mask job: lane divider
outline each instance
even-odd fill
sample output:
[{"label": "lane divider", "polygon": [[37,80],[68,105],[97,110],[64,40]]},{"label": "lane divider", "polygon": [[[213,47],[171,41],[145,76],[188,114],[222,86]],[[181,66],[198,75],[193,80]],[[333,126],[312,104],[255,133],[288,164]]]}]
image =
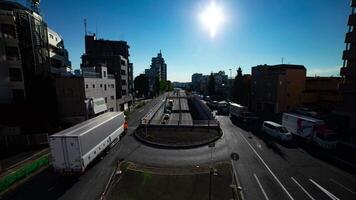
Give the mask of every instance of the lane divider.
[{"label": "lane divider", "polygon": [[313,195],[310,195],[304,187],[301,187],[303,186],[299,184],[299,182],[292,177],[291,178],[297,185],[298,186],[302,189],[302,190],[310,199],[315,200],[312,196]]},{"label": "lane divider", "polygon": [[328,196],[332,199],[335,200],[340,200],[340,199],[330,192],[314,181],[315,180],[309,179],[309,181],[310,181],[322,191]]},{"label": "lane divider", "polygon": [[267,169],[276,181],[281,187],[285,192],[291,200],[295,200],[294,199],[285,187],[272,171],[268,166],[264,160],[262,158],[252,146],[242,134],[238,131],[237,131],[249,146],[252,150],[255,153],[262,163]]},{"label": "lane divider", "polygon": [[269,199],[267,195],[260,182],[256,174],[253,174],[262,192],[266,200],[270,200]]}]

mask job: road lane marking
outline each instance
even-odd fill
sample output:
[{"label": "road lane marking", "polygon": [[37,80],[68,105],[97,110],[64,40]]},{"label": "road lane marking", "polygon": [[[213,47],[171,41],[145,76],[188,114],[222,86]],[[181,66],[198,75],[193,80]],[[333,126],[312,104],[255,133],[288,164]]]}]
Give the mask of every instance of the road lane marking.
[{"label": "road lane marking", "polygon": [[333,179],[329,179],[330,181],[338,185],[351,193],[355,195],[356,195],[356,192],[353,191],[345,186],[338,182]]},{"label": "road lane marking", "polygon": [[269,199],[267,195],[260,182],[256,174],[253,174],[262,192],[266,200],[270,200]]},{"label": "road lane marking", "polygon": [[282,188],[291,200],[295,200],[294,199],[284,186],[272,171],[265,162],[262,158],[252,146],[242,134],[238,130],[238,132],[250,147],[252,150],[254,152],[264,165],[271,174],[273,177]]},{"label": "road lane marking", "polygon": [[315,180],[309,179],[309,181],[310,181],[315,185],[327,195],[332,199],[335,200],[340,200],[340,199],[330,192],[314,181]]},{"label": "road lane marking", "polygon": [[143,109],[141,110],[137,111],[139,112],[143,112],[145,110]]},{"label": "road lane marking", "polygon": [[307,191],[306,189],[299,184],[299,182],[297,182],[292,176],[291,178],[297,185],[298,186],[302,189],[302,191],[306,193],[306,194],[310,199],[315,200]]}]

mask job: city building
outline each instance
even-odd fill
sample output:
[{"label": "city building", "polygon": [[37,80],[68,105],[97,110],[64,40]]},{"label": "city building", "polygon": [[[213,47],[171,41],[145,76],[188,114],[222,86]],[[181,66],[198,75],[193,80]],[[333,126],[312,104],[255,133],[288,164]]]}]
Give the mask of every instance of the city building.
[{"label": "city building", "polygon": [[145,74],[141,74],[136,77],[135,77],[134,81],[135,95],[136,98],[143,97],[145,97],[149,95],[149,83],[148,76]]},{"label": "city building", "polygon": [[199,73],[194,73],[192,76],[191,81],[192,89],[197,91],[198,90],[200,89],[200,83],[203,76],[203,74]]},{"label": "city building", "polygon": [[0,108],[1,112],[0,119],[2,126],[21,127],[21,132],[31,133],[34,132],[49,132],[56,124],[56,119],[57,115],[55,107],[55,95],[50,72],[50,60],[48,34],[48,29],[46,23],[38,12],[13,1],[0,1],[0,100]]},{"label": "city building", "polygon": [[82,56],[82,61],[81,68],[92,67],[104,65],[108,68],[108,73],[114,75],[116,83],[115,87],[116,91],[116,101],[117,107],[121,110],[126,110],[132,104],[133,98],[133,65],[129,61],[129,46],[126,41],[115,41],[99,39],[96,38],[95,34],[91,35],[85,35],[85,52]]},{"label": "city building", "polygon": [[231,86],[230,93],[230,98],[233,102],[249,107],[251,103],[251,96],[250,98],[251,90],[251,75],[247,74],[243,75],[242,72],[241,68],[239,67],[237,71],[237,75],[236,75],[235,79],[229,79],[230,83],[228,84]]},{"label": "city building", "polygon": [[305,89],[306,73],[306,68],[301,65],[279,64],[281,65],[259,65],[252,68],[251,93],[251,109],[257,112],[276,113],[280,113],[292,110],[301,105],[302,101],[302,93]]},{"label": "city building", "polygon": [[174,82],[172,83],[174,88],[175,88],[190,89],[191,85],[191,82]]},{"label": "city building", "polygon": [[157,55],[157,57],[153,57],[151,61],[151,64],[149,69],[145,69],[145,73],[149,78],[149,86],[150,92],[154,92],[154,91],[156,80],[157,77],[159,81],[167,81],[167,64],[166,64],[161,52],[161,50]]},{"label": "city building", "polygon": [[339,87],[342,98],[341,102],[337,107],[334,113],[340,117],[340,125],[341,131],[344,135],[345,139],[346,138],[356,137],[356,89],[356,29],[355,31],[356,23],[356,14],[355,10],[356,6],[356,0],[351,0],[351,13],[348,19],[348,31],[345,38],[346,48],[344,52],[342,57],[344,61],[343,67],[341,68],[340,73],[343,79]]},{"label": "city building", "polygon": [[93,117],[107,111],[117,111],[115,81],[114,75],[108,73],[106,66],[97,66],[95,67],[86,67],[81,69],[81,73],[77,73],[76,75],[68,76],[56,77],[55,82],[58,112],[61,124],[72,125]]},{"label": "city building", "polygon": [[302,101],[303,107],[305,107],[324,112],[331,112],[336,106],[340,100],[339,85],[341,82],[341,77],[306,77],[305,89],[302,96]]},{"label": "city building", "polygon": [[71,63],[69,60],[68,52],[65,48],[64,45],[64,41],[60,35],[53,30],[49,28],[47,28],[48,35],[49,51],[51,71],[52,74],[56,74],[65,73],[71,72]]}]

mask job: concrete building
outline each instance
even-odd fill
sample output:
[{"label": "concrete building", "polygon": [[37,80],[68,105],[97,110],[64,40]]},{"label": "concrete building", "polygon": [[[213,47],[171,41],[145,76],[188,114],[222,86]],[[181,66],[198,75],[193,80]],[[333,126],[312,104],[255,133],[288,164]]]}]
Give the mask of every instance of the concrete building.
[{"label": "concrete building", "polygon": [[252,67],[251,94],[251,106],[253,111],[259,112],[276,113],[280,113],[292,110],[301,105],[302,101],[302,93],[305,88],[306,72],[306,68],[301,65],[292,65],[283,64],[279,65],[261,65]]},{"label": "concrete building", "polygon": [[115,79],[116,99],[117,107],[121,110],[125,110],[132,104],[133,98],[133,65],[129,61],[129,46],[126,41],[112,41],[110,40],[96,39],[95,33],[94,35],[85,35],[85,52],[82,56],[82,61],[81,68],[98,66],[99,65],[103,65],[107,66],[108,73],[113,75]]},{"label": "concrete building", "polygon": [[117,111],[115,81],[114,75],[108,74],[106,66],[98,66],[93,68],[82,68],[81,74],[73,76],[56,77],[55,80],[58,110],[60,120],[62,124],[72,125],[93,117],[107,111]]},{"label": "concrete building", "polygon": [[200,83],[203,76],[203,74],[199,73],[194,73],[191,78],[191,81],[192,89],[197,91],[198,90],[200,89]]},{"label": "concrete building", "polygon": [[69,57],[67,49],[65,49],[64,45],[64,41],[60,35],[56,32],[53,30],[49,28],[47,28],[48,35],[49,51],[50,60],[51,72],[53,74],[67,73],[71,71],[71,62],[69,61]]},{"label": "concrete building", "polygon": [[320,111],[331,112],[336,106],[340,100],[339,85],[341,82],[341,77],[307,77],[306,80],[305,89],[302,96],[302,101],[303,107],[305,107]]},{"label": "concrete building", "polygon": [[238,68],[236,77],[234,78],[236,79],[228,79],[231,80],[229,85],[231,86],[230,95],[230,99],[234,102],[245,106],[250,107],[251,103],[251,75],[247,74],[243,75],[242,72],[241,68]]},{"label": "concrete building", "polygon": [[149,78],[149,86],[150,92],[154,92],[154,91],[156,79],[157,77],[159,81],[167,81],[167,64],[166,64],[161,52],[161,50],[157,55],[157,57],[153,57],[151,61],[151,64],[149,69],[145,69],[145,73]]},{"label": "concrete building", "polygon": [[340,126],[346,138],[350,138],[351,137],[356,138],[356,75],[356,20],[356,14],[355,10],[356,6],[356,0],[351,0],[351,13],[348,20],[348,31],[345,38],[346,48],[344,52],[342,57],[344,61],[343,67],[341,68],[340,73],[343,79],[342,83],[339,88],[341,93],[342,98],[341,102],[338,106],[334,113],[340,116]]},{"label": "concrete building", "polygon": [[0,1],[0,26],[1,30],[0,45],[0,71],[1,69],[0,78],[0,103],[10,104],[16,102],[22,102],[29,98],[34,97],[33,93],[35,82],[39,79],[49,77],[49,56],[48,49],[47,26],[40,15],[16,2],[4,1]]}]

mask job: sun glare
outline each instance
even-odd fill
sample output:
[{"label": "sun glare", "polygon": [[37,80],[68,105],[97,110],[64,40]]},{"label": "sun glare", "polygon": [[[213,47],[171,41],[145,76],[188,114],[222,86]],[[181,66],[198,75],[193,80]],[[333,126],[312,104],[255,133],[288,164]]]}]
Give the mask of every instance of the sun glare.
[{"label": "sun glare", "polygon": [[209,33],[211,37],[215,37],[216,33],[219,31],[221,26],[225,19],[222,8],[219,6],[213,1],[211,1],[209,5],[205,7],[205,9],[201,12],[199,16],[202,23],[207,30],[208,28]]}]

